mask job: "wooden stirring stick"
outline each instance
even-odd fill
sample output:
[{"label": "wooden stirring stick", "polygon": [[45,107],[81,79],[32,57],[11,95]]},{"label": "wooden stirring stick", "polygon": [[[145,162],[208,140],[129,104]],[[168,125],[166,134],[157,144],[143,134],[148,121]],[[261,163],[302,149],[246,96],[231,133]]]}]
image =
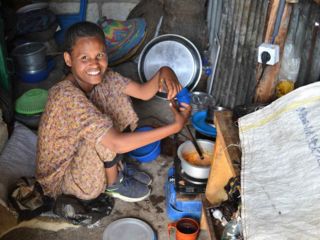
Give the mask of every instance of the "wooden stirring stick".
[{"label": "wooden stirring stick", "polygon": [[[204,158],[202,151],[196,140],[191,131],[188,125],[185,125],[185,129],[186,129],[189,135],[189,137],[195,147],[198,154],[201,160],[205,159]],[[168,90],[168,89],[165,81],[163,80],[165,79],[161,79],[160,81],[162,85],[163,88],[164,86],[166,93]],[[179,108],[177,107],[175,102],[171,98],[170,102],[174,108],[175,107],[177,109]]]},{"label": "wooden stirring stick", "polygon": [[205,159],[204,158],[202,151],[196,140],[191,131],[188,125],[185,125],[185,127],[187,130],[191,139],[191,140],[195,147],[197,152],[199,155],[201,160]]}]

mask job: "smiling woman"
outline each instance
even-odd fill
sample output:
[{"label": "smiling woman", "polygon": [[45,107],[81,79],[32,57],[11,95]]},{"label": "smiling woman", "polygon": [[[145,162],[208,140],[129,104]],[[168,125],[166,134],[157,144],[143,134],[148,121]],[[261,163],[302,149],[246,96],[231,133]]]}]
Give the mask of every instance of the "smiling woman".
[{"label": "smiling woman", "polygon": [[[137,126],[138,118],[132,106],[131,97],[147,100],[153,97],[161,88],[160,79],[164,81],[167,86],[168,93],[167,97],[169,101],[182,89],[173,70],[165,66],[161,67],[147,83],[142,84],[124,77],[108,68],[106,49],[103,31],[98,25],[90,22],[79,22],[70,27],[66,32],[64,58],[66,64],[72,72],[64,79],[50,89],[46,106],[39,128],[39,139],[37,161],[37,179],[41,185],[46,195],[56,198],[63,194],[72,195],[83,200],[93,200],[102,193],[130,202],[142,201],[149,196],[151,191],[149,187],[150,179],[147,174],[137,170],[129,171],[118,164],[122,158],[116,154],[122,154],[160,140],[180,131],[184,126],[190,116],[191,108],[188,104],[182,104],[180,111],[172,108],[173,122],[146,132],[132,132]],[[138,176],[148,176],[149,181],[142,181]]]}]

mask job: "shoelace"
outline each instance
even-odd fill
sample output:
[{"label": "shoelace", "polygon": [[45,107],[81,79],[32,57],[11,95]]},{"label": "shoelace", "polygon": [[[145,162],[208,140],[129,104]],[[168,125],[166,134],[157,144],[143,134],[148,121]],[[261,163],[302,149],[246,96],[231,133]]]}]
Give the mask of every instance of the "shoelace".
[{"label": "shoelace", "polygon": [[131,186],[132,185],[132,181],[130,181],[130,178],[126,176],[123,176],[123,178],[121,182],[122,185],[125,186]]}]

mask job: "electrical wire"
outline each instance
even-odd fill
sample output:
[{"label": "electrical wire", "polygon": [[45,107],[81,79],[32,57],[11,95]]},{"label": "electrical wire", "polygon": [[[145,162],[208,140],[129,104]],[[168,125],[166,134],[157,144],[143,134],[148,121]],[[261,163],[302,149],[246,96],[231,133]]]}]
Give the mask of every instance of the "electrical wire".
[{"label": "electrical wire", "polygon": [[255,86],[254,91],[252,102],[254,101],[255,93],[263,77],[266,67],[268,66],[267,63],[271,58],[270,54],[267,52],[265,51],[261,53],[262,69],[260,76],[258,79],[258,80]]}]

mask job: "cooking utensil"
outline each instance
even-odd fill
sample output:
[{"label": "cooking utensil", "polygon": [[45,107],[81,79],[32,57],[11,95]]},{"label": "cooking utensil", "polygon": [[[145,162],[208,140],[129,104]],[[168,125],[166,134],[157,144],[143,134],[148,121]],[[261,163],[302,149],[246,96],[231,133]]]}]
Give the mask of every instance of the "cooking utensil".
[{"label": "cooking utensil", "polygon": [[[202,152],[188,125],[185,126],[185,127],[188,133],[190,138],[194,145],[198,154],[199,154],[201,160],[204,159]],[[179,95],[179,93],[183,92],[180,97],[180,102],[184,102],[189,103],[190,101],[190,96],[188,95],[189,93],[186,88],[184,88],[176,95]],[[163,84],[163,86],[167,92],[168,88],[165,81],[162,78],[161,81]],[[170,101],[173,107],[177,108],[179,107],[175,104],[174,100],[171,99]],[[178,99],[179,101],[179,96]]]},{"label": "cooking utensil", "polygon": [[[197,143],[197,142],[192,133],[188,125],[185,125],[185,128],[187,131],[191,140],[193,143],[196,149],[196,150],[200,157],[200,159],[204,159],[202,152],[200,148]],[[170,101],[173,107],[177,108],[179,107],[175,104],[174,100],[171,99]],[[168,89],[166,84],[165,81],[163,81],[165,89],[167,90]],[[185,89],[184,87],[183,89]]]},{"label": "cooking utensil", "polygon": [[18,46],[12,51],[12,55],[17,66],[19,71],[22,72],[32,73],[37,72],[43,70],[47,68],[46,53],[46,48],[44,44],[39,42],[28,42]]},{"label": "cooking utensil", "polygon": [[[207,89],[207,93],[210,94],[212,93],[213,87],[213,83],[216,72],[216,70],[219,58],[221,46],[220,43],[218,36],[216,34],[216,36],[212,45],[211,49],[211,53],[210,60],[211,60],[213,61],[212,66],[212,73],[208,80]],[[214,56],[214,60],[213,58]]]},{"label": "cooking utensil", "polygon": [[[183,143],[178,147],[177,154],[181,162],[181,167],[184,172],[189,176],[196,179],[207,179],[209,175],[210,169],[210,163],[206,166],[201,166],[193,164],[187,161],[184,157],[185,154],[191,153],[195,151],[194,146],[192,142],[188,140],[189,141],[187,141]],[[199,139],[197,141],[201,148],[202,148],[203,152],[209,153],[209,155],[213,155],[214,143],[214,142],[209,140]],[[202,160],[198,160],[201,161],[202,163]]]},{"label": "cooking utensil", "polygon": [[201,160],[205,159],[204,158],[202,151],[197,142],[197,141],[193,135],[188,125],[185,126],[185,127],[190,137],[192,142],[195,147],[197,152],[199,155]]},{"label": "cooking utensil", "polygon": [[196,92],[192,92],[191,98],[192,114],[194,114],[197,112],[206,110],[210,105],[215,105],[216,103],[216,101],[214,97],[204,92],[194,91]]},{"label": "cooking utensil", "polygon": [[[202,69],[202,64],[201,57],[197,49],[191,41],[179,35],[171,34],[164,35],[161,35],[155,38],[148,43],[141,52],[138,64],[138,71],[141,82],[146,82],[163,66],[168,66],[172,68],[176,74],[182,86],[186,87],[190,90],[194,89],[200,80]],[[166,94],[162,93],[157,93],[157,96],[161,98],[166,98]]]},{"label": "cooking utensil", "polygon": [[209,106],[207,110],[206,119],[205,117],[205,122],[209,124],[214,124],[213,120],[214,118],[214,113],[217,112],[226,111],[227,109],[221,106]]}]

